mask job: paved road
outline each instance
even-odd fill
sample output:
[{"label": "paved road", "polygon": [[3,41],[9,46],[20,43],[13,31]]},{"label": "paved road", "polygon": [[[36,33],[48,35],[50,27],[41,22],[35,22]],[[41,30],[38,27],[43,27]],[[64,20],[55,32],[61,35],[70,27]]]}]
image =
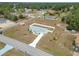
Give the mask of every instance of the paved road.
[{"label": "paved road", "polygon": [[5,53],[12,49],[13,49],[13,47],[7,44],[6,43],[5,47],[0,50],[0,56],[1,56]]},{"label": "paved road", "polygon": [[29,46],[29,45],[22,42],[18,41],[15,39],[10,38],[3,35],[0,35],[0,41],[6,44],[12,45],[13,47],[19,50],[27,53],[33,56],[52,56],[52,55],[45,52],[39,49]]}]

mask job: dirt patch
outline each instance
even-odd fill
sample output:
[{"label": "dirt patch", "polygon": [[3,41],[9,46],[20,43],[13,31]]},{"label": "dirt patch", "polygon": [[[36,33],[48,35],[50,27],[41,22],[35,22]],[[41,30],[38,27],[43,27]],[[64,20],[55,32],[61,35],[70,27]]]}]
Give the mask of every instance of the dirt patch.
[{"label": "dirt patch", "polygon": [[57,27],[53,33],[49,33],[42,38],[39,42],[37,46],[37,48],[39,48],[47,52],[52,54],[56,55],[60,56],[58,55],[64,56],[68,56],[73,54],[72,48],[72,44],[74,37],[74,36],[67,32],[64,32],[64,30],[60,28]]},{"label": "dirt patch", "polygon": [[17,26],[17,27],[10,29],[4,33],[6,36],[13,38],[20,41],[28,44],[32,42],[35,38],[37,36],[33,35],[34,34],[27,29],[30,29],[26,26]]},{"label": "dirt patch", "polygon": [[0,42],[0,49],[4,47],[6,45],[4,43]]}]

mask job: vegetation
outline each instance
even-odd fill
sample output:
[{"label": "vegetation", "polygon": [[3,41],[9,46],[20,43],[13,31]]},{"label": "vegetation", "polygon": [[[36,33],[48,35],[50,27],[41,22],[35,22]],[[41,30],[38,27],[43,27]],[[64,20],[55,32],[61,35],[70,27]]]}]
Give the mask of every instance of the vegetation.
[{"label": "vegetation", "polygon": [[75,46],[76,46],[76,43],[74,39],[72,45]]},{"label": "vegetation", "polygon": [[12,10],[13,6],[13,5],[7,3],[5,4],[0,4],[0,14],[2,14],[2,15],[10,13],[13,9]]},{"label": "vegetation", "polygon": [[[79,31],[79,5],[73,5],[74,9],[70,10],[71,13],[69,15],[62,18],[62,21],[68,24],[67,28],[68,30],[72,30]],[[75,10],[75,8],[76,8],[76,9]]]},{"label": "vegetation", "polygon": [[[75,3],[77,4],[73,3],[1,3],[0,6],[0,15],[4,15],[4,17],[14,21],[17,21],[18,20],[17,15],[13,15],[10,13],[14,12],[12,13],[16,12],[15,9],[16,9],[19,14],[23,14],[21,13],[25,12],[25,8],[34,9],[39,9],[37,10],[44,9],[50,9],[58,11],[62,11],[59,13],[63,12],[67,12],[68,11],[71,13],[68,15],[63,17],[62,20],[64,22],[68,24],[67,29],[70,30],[74,30],[79,31],[79,4]],[[23,15],[19,15],[19,18],[22,19],[25,17]],[[39,7],[38,8],[38,6],[39,6]],[[44,16],[45,16],[45,15],[44,14]]]},{"label": "vegetation", "polygon": [[[3,11],[4,13],[4,10],[9,11],[9,12],[15,10],[13,9],[17,9],[17,11],[21,10],[19,11],[24,12],[25,11],[24,8],[35,9],[48,9],[61,10],[63,9],[63,11],[66,7],[68,11],[69,9],[69,7],[73,5],[72,4],[62,3],[63,4],[59,3],[3,3],[1,4],[0,5],[0,11]],[[38,6],[39,6],[39,7],[38,8]]]},{"label": "vegetation", "polygon": [[[0,4],[0,15],[4,15],[4,17],[8,19],[13,21],[17,21],[18,20],[17,15],[13,15],[10,13],[14,12],[12,13],[16,12],[14,6],[14,4],[7,3],[4,3]],[[20,4],[19,3],[16,7],[16,10],[20,13],[24,11],[23,6]],[[22,18],[22,15],[19,17]]]},{"label": "vegetation", "polygon": [[[31,3],[25,7],[28,7],[26,8],[37,9],[51,9],[60,10],[66,8],[70,9],[68,8],[73,4],[69,4],[63,3],[65,4],[61,3],[63,4],[57,3]],[[39,7],[38,8],[38,6],[39,6]]]},{"label": "vegetation", "polygon": [[4,43],[0,42],[0,49],[1,49],[6,45]]},{"label": "vegetation", "polygon": [[20,20],[21,19],[25,18],[21,13],[19,16]]},{"label": "vegetation", "polygon": [[16,15],[5,15],[5,18],[9,19],[13,21],[17,21],[18,19]]}]

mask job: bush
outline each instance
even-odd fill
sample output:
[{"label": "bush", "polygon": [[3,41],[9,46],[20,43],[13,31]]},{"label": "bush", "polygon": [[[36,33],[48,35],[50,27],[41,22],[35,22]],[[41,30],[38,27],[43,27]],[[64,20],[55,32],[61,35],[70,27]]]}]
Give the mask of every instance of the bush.
[{"label": "bush", "polygon": [[0,11],[0,14],[3,15],[4,15],[4,12],[2,11]]},{"label": "bush", "polygon": [[19,15],[20,20],[21,19],[25,18],[23,15]]},{"label": "bush", "polygon": [[57,40],[54,36],[53,40]]},{"label": "bush", "polygon": [[66,27],[68,31],[69,30],[73,30],[73,27],[70,25]]},{"label": "bush", "polygon": [[76,46],[76,43],[74,39],[72,45],[75,46]]},{"label": "bush", "polygon": [[17,16],[13,15],[12,14],[9,18],[13,21],[17,21],[18,20]]},{"label": "bush", "polygon": [[4,17],[13,21],[17,21],[18,20],[17,16],[13,15],[5,15]]}]

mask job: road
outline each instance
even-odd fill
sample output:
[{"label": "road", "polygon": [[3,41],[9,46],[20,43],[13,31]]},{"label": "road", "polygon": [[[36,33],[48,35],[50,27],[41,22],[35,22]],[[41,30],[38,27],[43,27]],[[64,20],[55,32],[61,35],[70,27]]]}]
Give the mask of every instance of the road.
[{"label": "road", "polygon": [[5,53],[12,49],[13,49],[13,47],[7,44],[6,43],[5,47],[0,50],[0,56],[1,56]]},{"label": "road", "polygon": [[3,35],[0,35],[0,41],[6,44],[12,45],[13,47],[19,50],[27,53],[33,56],[52,56],[52,55],[45,52],[37,48],[32,47],[27,44],[26,44],[15,39],[10,38]]}]

